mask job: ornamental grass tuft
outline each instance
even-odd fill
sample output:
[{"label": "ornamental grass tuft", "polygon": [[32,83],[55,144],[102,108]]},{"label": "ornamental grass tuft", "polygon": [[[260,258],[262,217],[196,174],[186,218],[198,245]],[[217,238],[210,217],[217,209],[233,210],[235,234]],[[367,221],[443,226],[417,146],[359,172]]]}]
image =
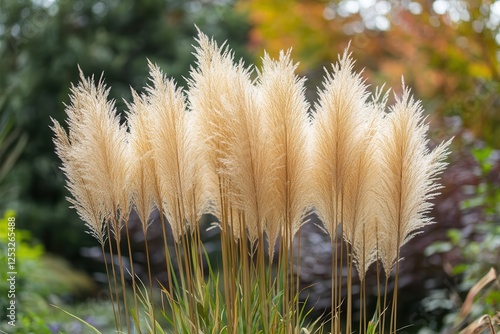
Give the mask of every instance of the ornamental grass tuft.
[{"label": "ornamental grass tuft", "polygon": [[[398,278],[401,247],[433,220],[428,215],[439,187],[438,178],[446,166],[449,140],[429,150],[427,135],[428,126],[420,102],[415,101],[406,86],[393,105],[388,107],[388,94],[381,89],[371,94],[361,74],[353,71],[353,61],[347,49],[325,73],[323,85],[318,90],[319,101],[311,107],[305,97],[304,79],[297,76],[290,51],[281,53],[276,60],[265,53],[258,69],[235,60],[232,51],[200,32],[196,40],[195,52],[196,62],[191,70],[186,90],[180,87],[154,64],[149,64],[150,80],[143,92],[133,92],[133,101],[127,104],[126,122],[122,124],[102,78],[96,82],[82,73],[80,82],[71,88],[70,103],[66,106],[67,130],[53,119],[54,142],[71,196],[68,200],[101,246],[106,267],[117,332],[131,333],[380,333],[397,331]],[[300,269],[300,228],[313,210],[321,218],[323,228],[331,236],[332,258],[332,294],[329,327],[308,317],[309,311],[299,299],[300,283],[296,274]],[[132,210],[139,216],[144,236],[149,281],[143,283],[135,273],[129,225]],[[212,225],[220,231],[222,255],[220,268],[213,268],[204,251],[200,221],[206,213],[218,218]],[[365,273],[372,264],[377,268],[378,304],[375,310],[367,310]],[[150,259],[156,252],[163,252],[168,279],[161,285],[152,274]],[[147,235],[152,224],[160,224],[163,237],[163,247],[149,247]],[[353,303],[353,271],[360,284],[359,303]],[[359,305],[360,322],[354,325],[353,306]],[[161,213],[159,220],[153,222],[149,216],[155,208]],[[388,292],[389,281],[396,287]],[[347,291],[342,291],[343,281],[347,283]],[[347,311],[341,314],[341,304]]]}]

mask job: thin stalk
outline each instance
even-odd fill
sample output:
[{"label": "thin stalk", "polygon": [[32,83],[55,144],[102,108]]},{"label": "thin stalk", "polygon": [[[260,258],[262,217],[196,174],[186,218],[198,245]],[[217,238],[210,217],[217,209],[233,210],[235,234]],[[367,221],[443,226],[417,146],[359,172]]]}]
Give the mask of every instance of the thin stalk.
[{"label": "thin stalk", "polygon": [[383,307],[382,316],[382,330],[385,330],[385,322],[387,303],[387,297],[388,285],[389,277],[387,274],[385,282],[384,295]]},{"label": "thin stalk", "polygon": [[147,229],[143,230],[144,237],[145,249],[148,274],[149,286],[150,297],[152,309],[152,313],[151,318],[153,329],[153,333],[156,333],[156,322],[155,307],[153,290],[152,277],[151,269],[150,256],[149,247],[147,239]]},{"label": "thin stalk", "polygon": [[228,226],[229,228],[227,213],[225,194],[225,187],[224,182],[221,176],[219,174],[219,184],[220,206],[220,218],[221,230],[220,234],[221,244],[222,258],[223,276],[224,294],[227,311],[227,319],[228,333],[233,333],[233,326],[230,320],[234,318],[233,311],[233,302],[230,284],[231,277],[229,271],[228,255],[229,249],[228,245],[230,236],[228,234]]},{"label": "thin stalk", "polygon": [[283,287],[284,291],[284,316],[288,327],[286,331],[291,332],[289,317],[291,312],[290,305],[290,292],[291,278],[290,271],[291,273],[290,258],[290,249],[289,234],[289,230],[287,226],[285,234],[285,243],[286,247],[285,252],[284,283]]},{"label": "thin stalk", "polygon": [[[156,191],[158,210],[160,214],[160,219],[162,230],[164,249],[165,262],[167,273],[168,285],[169,293],[174,297],[173,281],[172,270],[172,260],[169,247],[168,245],[166,229],[166,224],[165,220],[164,215],[162,200],[160,196],[157,187]],[[177,329],[177,320],[175,316],[172,317],[173,323],[173,327]]]},{"label": "thin stalk", "polygon": [[[365,332],[366,330],[366,308],[364,302],[365,300],[363,288],[364,288],[364,279],[363,279],[361,274],[358,273],[360,286],[359,303],[360,307],[359,330],[360,334]],[[366,264],[365,249],[365,226],[363,223],[362,228],[362,232],[363,230],[362,237],[362,257],[361,270],[364,270]],[[362,327],[364,327],[364,330],[362,330]]]},{"label": "thin stalk", "polygon": [[[331,286],[332,294],[332,308],[331,331],[332,334],[340,333],[339,323],[339,319],[337,316],[339,306],[338,299],[338,292],[342,290],[337,288],[338,282],[337,278],[339,269],[338,264],[338,243],[339,215],[338,211],[339,205],[339,196],[335,194],[335,205],[336,213],[335,211],[334,229],[332,237],[331,235],[332,247],[332,288]],[[335,189],[338,189],[338,175],[335,180],[336,184]]]},{"label": "thin stalk", "polygon": [[296,312],[295,305],[295,296],[292,295],[294,289],[295,283],[296,278],[294,274],[294,254],[293,237],[292,228],[290,228],[289,239],[288,257],[289,261],[289,269],[287,277],[290,279],[286,287],[288,294],[289,313],[287,318],[290,325],[290,332],[295,331],[295,316]]},{"label": "thin stalk", "polygon": [[[399,265],[400,247],[402,218],[401,214],[403,206],[402,186],[403,182],[403,166],[401,166],[399,176],[399,185],[398,189],[399,193],[398,209],[397,230],[396,238],[397,238],[396,248],[397,252],[396,257],[396,268],[394,285],[393,300],[391,312],[390,331],[391,334],[394,328],[394,333],[396,333],[397,314],[397,301],[398,287]],[[404,156],[402,151],[404,147],[402,145],[401,149],[400,156]]]},{"label": "thin stalk", "polygon": [[363,330],[364,328],[363,332],[366,334],[367,326],[367,312],[366,293],[366,281],[364,278],[361,282],[361,285],[363,293]]},{"label": "thin stalk", "polygon": [[[339,290],[337,298],[338,298],[338,303],[339,311],[340,313],[342,302],[342,295],[343,273],[343,255],[344,257],[343,250],[343,235],[344,231],[343,227],[344,215],[344,188],[342,184],[341,197],[341,201],[340,206],[341,204],[340,217],[340,239],[338,242],[340,245],[340,254],[339,277],[339,283],[338,288]],[[339,334],[341,331],[340,325],[342,324],[338,320],[338,324],[337,329]]]},{"label": "thin stalk", "polygon": [[360,324],[362,324],[363,328],[363,333],[367,334],[366,333],[367,325],[367,317],[366,294],[366,282],[365,278],[366,272],[366,247],[366,235],[365,226],[363,223],[363,243],[362,241],[363,246],[362,250],[363,254],[362,261],[363,261],[362,266],[364,272],[363,277],[363,278],[360,277],[361,294],[359,295],[362,296],[361,301],[362,299],[362,305],[360,302],[361,311]]},{"label": "thin stalk", "polygon": [[337,258],[336,243],[336,230],[336,226],[334,229],[334,233],[331,237],[332,260],[332,264],[331,269],[332,267],[331,284],[331,324],[330,322],[331,327],[330,329],[332,334],[336,333],[335,332],[335,325],[336,303],[336,296],[337,292],[336,285],[337,263],[336,256]]},{"label": "thin stalk", "polygon": [[[128,314],[129,312],[126,291],[126,287],[124,271],[124,266],[121,252],[120,245],[119,231],[116,231],[115,240],[116,245],[117,249],[117,253],[119,264],[119,270],[122,289],[123,300],[124,304],[125,320],[127,328],[127,330],[130,334],[130,320]],[[114,219],[116,220],[116,216]]]},{"label": "thin stalk", "polygon": [[[131,246],[129,229],[128,220],[129,217],[125,217],[124,220],[126,236],[128,252],[131,272],[132,284],[133,293],[134,299],[135,314],[136,318],[139,318],[139,310],[138,306],[136,280],[134,267],[133,256]],[[139,325],[137,328],[139,334],[141,334],[141,330]],[[156,334],[156,326],[153,326],[154,330],[153,333]],[[154,304],[152,301],[152,306],[154,309]]]},{"label": "thin stalk", "polygon": [[[297,299],[295,304],[297,315],[294,319],[298,320],[298,316],[300,308],[299,302],[300,302],[300,269],[301,247],[301,233],[300,228],[297,233],[297,247],[296,268],[296,287],[294,292],[293,293],[296,298]],[[298,327],[298,323],[296,323],[297,328]]]},{"label": "thin stalk", "polygon": [[394,283],[393,302],[392,306],[391,315],[390,334],[394,329],[394,333],[396,333],[397,329],[397,309],[398,291],[398,287],[399,265],[399,241],[398,243],[398,254],[396,262],[395,278]]},{"label": "thin stalk", "polygon": [[288,295],[289,313],[287,318],[290,325],[290,334],[295,328],[295,307],[294,296],[291,294],[294,289],[295,284],[294,265],[294,251],[293,242],[292,229],[291,227],[288,235],[289,241],[288,239],[289,244],[288,251],[289,271],[287,276],[289,277],[289,282],[286,287]]},{"label": "thin stalk", "polygon": [[[205,284],[204,268],[203,261],[202,252],[201,254],[203,248],[200,231],[200,225],[198,221],[197,222],[198,205],[195,192],[193,190],[193,209],[191,213],[190,226],[191,233],[192,237],[192,242],[191,251],[193,255],[193,263],[195,284],[196,282],[200,285]],[[200,296],[201,301],[205,299],[204,296]],[[205,293],[204,291],[200,291],[201,293]]]},{"label": "thin stalk", "polygon": [[178,268],[177,267],[179,277],[179,281],[175,281],[176,294],[176,298],[183,298],[181,299],[188,302],[183,304],[187,306],[187,310],[186,310],[190,317],[192,316],[191,312],[192,312],[190,300],[188,295],[185,270],[184,265],[182,250],[180,243],[182,243],[182,239],[178,240],[179,241],[174,241],[174,250],[176,261]]},{"label": "thin stalk", "polygon": [[190,257],[189,240],[188,241],[189,236],[186,230],[185,222],[186,222],[185,216],[182,207],[181,199],[177,197],[177,207],[178,221],[181,227],[181,237],[180,242],[182,247],[181,250],[184,271],[182,272],[185,276],[186,284],[184,288],[187,292],[189,306],[191,319],[192,319],[191,323],[194,323],[195,331],[197,333],[199,329],[198,317],[196,315],[196,305],[194,284],[192,276],[192,267],[189,261]]},{"label": "thin stalk", "polygon": [[[284,255],[283,236],[283,231],[280,231],[280,236],[277,241],[278,255],[277,267],[276,272],[276,276],[274,279],[272,284],[274,288],[273,294],[276,295],[281,291],[282,287],[282,283],[284,283],[283,270]],[[272,324],[274,328],[277,324],[274,322],[278,319],[274,318]],[[276,314],[276,312],[273,313]],[[271,281],[271,276],[270,279]],[[282,299],[283,300],[284,296]]]},{"label": "thin stalk", "polygon": [[366,334],[366,325],[365,316],[366,308],[364,304],[364,294],[364,280],[360,280],[360,292],[359,296],[360,314],[359,329],[359,333],[364,333]]},{"label": "thin stalk", "polygon": [[193,191],[193,210],[191,214],[190,224],[193,241],[193,245],[192,249],[196,250],[194,253],[194,259],[195,257],[194,264],[198,267],[196,272],[200,275],[196,278],[204,281],[204,277],[203,258],[201,253],[202,245],[199,222],[197,221],[197,217],[198,207],[195,194]]},{"label": "thin stalk", "polygon": [[270,290],[268,290],[266,274],[265,259],[264,239],[264,235],[263,231],[261,227],[259,227],[259,232],[257,248],[258,273],[257,276],[258,277],[257,281],[259,285],[260,295],[260,301],[259,305],[263,305],[261,309],[263,316],[264,328],[266,333],[269,333],[269,309],[267,293]]},{"label": "thin stalk", "polygon": [[[239,253],[241,258],[243,271],[242,276],[243,281],[242,288],[242,307],[243,317],[245,324],[245,332],[250,334],[251,330],[251,284],[254,273],[250,271],[249,253],[248,248],[248,244],[245,239],[240,242],[240,246]],[[240,211],[239,218],[239,226],[241,232],[245,227],[245,222],[244,213]]]},{"label": "thin stalk", "polygon": [[378,321],[378,333],[382,333],[382,317],[381,298],[381,290],[380,273],[380,269],[379,258],[380,260],[379,252],[378,235],[379,237],[378,226],[378,222],[376,225],[376,253],[377,251],[376,260],[376,265],[377,287],[377,299]]},{"label": "thin stalk", "polygon": [[[363,276],[359,276],[360,292],[360,314],[359,329],[359,333],[363,333],[366,334],[367,330],[367,319],[368,313],[367,315],[366,294],[366,270]],[[362,264],[363,271],[366,266],[365,238],[365,234],[364,225],[363,226],[363,246],[362,253],[363,251]]]},{"label": "thin stalk", "polygon": [[349,245],[346,245],[346,250],[348,258],[348,267],[347,288],[347,314],[346,333],[351,333],[352,331],[352,274],[353,264],[352,255],[349,250]]},{"label": "thin stalk", "polygon": [[117,327],[116,329],[118,330],[117,312],[116,310],[115,301],[113,296],[112,279],[110,276],[107,259],[104,246],[104,242],[102,243],[101,244],[101,250],[103,255],[103,259],[105,267],[108,283],[109,290],[112,307],[115,323]]},{"label": "thin stalk", "polygon": [[[234,323],[233,324],[233,329],[235,334],[238,329],[238,317],[240,313],[240,300],[238,284],[240,276],[239,273],[239,267],[237,257],[237,244],[234,233],[234,229],[232,226],[234,214],[233,209],[230,205],[229,210],[229,214],[230,220],[228,225],[229,227],[228,231],[233,232],[228,234],[229,238],[228,240],[229,246],[229,268],[231,271],[230,282],[231,294],[233,302],[234,312],[233,310],[234,315],[232,319]],[[243,239],[244,232],[240,230],[240,234],[239,238]]]},{"label": "thin stalk", "polygon": [[115,266],[113,248],[111,238],[112,235],[110,229],[109,225],[107,222],[106,227],[107,227],[108,243],[110,254],[110,258],[111,266],[113,277],[113,284],[115,292],[115,299],[117,303],[117,308],[118,308],[117,312],[118,316],[118,321],[117,326],[121,332],[122,330],[121,307],[118,288],[117,278]]}]

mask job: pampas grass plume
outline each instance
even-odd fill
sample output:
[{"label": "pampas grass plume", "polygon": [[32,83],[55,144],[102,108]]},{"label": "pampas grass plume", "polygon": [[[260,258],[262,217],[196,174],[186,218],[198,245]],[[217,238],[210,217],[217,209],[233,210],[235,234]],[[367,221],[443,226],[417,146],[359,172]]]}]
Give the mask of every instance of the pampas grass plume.
[{"label": "pampas grass plume", "polygon": [[153,149],[149,135],[149,106],[146,96],[141,96],[132,90],[133,99],[133,103],[128,104],[127,122],[129,127],[128,144],[129,148],[128,153],[128,157],[131,164],[128,182],[132,191],[132,202],[135,209],[142,224],[143,231],[147,232],[149,217],[155,205],[155,188],[157,181],[156,169],[153,157]]},{"label": "pampas grass plume", "polygon": [[194,142],[195,138],[189,125],[187,107],[184,94],[181,89],[177,88],[173,80],[168,80],[157,66],[150,64],[150,75],[152,84],[147,89],[148,97],[147,97],[149,112],[149,137],[153,151],[155,166],[158,173],[165,214],[172,228],[174,237],[179,238],[187,229],[186,223],[195,224],[205,208],[205,202],[199,179],[203,177],[200,173],[199,155]]},{"label": "pampas grass plume", "polygon": [[[362,154],[362,132],[366,128],[365,118],[369,117],[366,102],[368,95],[364,84],[359,75],[352,72],[353,62],[346,50],[338,63],[332,66],[332,73],[326,72],[323,88],[319,93],[319,101],[315,108],[314,119],[314,136],[313,155],[314,167],[313,171],[314,191],[314,205],[318,214],[331,238],[336,238],[337,225],[346,217],[341,217],[342,213],[354,213],[346,202],[345,192],[347,191],[347,184],[352,174],[358,172],[357,160]],[[346,221],[347,239],[350,240],[354,230],[353,220],[350,216]],[[351,202],[356,199],[350,198]]]},{"label": "pampas grass plume", "polygon": [[290,52],[281,52],[277,60],[271,58],[268,54],[264,55],[262,69],[259,74],[257,86],[259,90],[259,107],[264,113],[265,121],[271,131],[267,142],[271,150],[267,169],[272,173],[270,186],[273,195],[270,199],[272,204],[272,210],[266,225],[266,229],[271,249],[274,244],[277,236],[283,233],[284,228],[291,233],[290,238],[298,231],[303,222],[304,215],[310,207],[310,161],[308,152],[310,143],[310,123],[307,113],[309,107],[304,95],[304,80],[297,77],[295,71],[298,64],[294,64],[290,58]]},{"label": "pampas grass plume", "polygon": [[[98,212],[101,214],[93,215],[91,226],[93,227],[92,234],[101,239],[101,233],[96,230],[100,228],[100,224],[95,221],[96,217],[103,217],[110,222],[116,238],[119,238],[119,231],[121,227],[121,217],[127,217],[130,209],[126,179],[129,168],[126,151],[126,128],[121,125],[114,106],[114,102],[107,100],[109,91],[101,80],[95,86],[92,78],[86,79],[80,71],[81,82],[71,88],[71,103],[65,108],[68,116],[69,135],[66,139],[59,125],[55,123],[56,142],[70,186],[68,186],[78,205],[74,204],[79,212],[89,219],[89,212]],[[90,203],[99,203],[94,206]]]},{"label": "pampas grass plume", "polygon": [[436,192],[441,186],[435,181],[447,164],[444,161],[449,152],[448,148],[450,141],[444,142],[432,151],[428,149],[426,135],[428,127],[425,120],[420,102],[414,100],[408,88],[404,87],[402,97],[396,97],[396,101],[388,115],[384,119],[383,130],[378,138],[378,143],[380,158],[380,181],[376,197],[379,201],[379,209],[378,216],[380,221],[379,234],[380,256],[386,275],[390,275],[394,265],[399,259],[399,249],[414,236],[419,233],[420,228],[432,223],[432,219],[427,216],[432,206],[430,200],[436,196]]}]

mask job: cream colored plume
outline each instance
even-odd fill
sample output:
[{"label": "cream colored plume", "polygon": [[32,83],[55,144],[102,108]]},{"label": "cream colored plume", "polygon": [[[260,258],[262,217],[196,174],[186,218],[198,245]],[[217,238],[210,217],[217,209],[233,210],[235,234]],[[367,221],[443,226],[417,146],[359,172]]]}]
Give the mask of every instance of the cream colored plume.
[{"label": "cream colored plume", "polygon": [[155,189],[157,186],[157,176],[155,164],[153,157],[153,149],[150,138],[149,108],[146,95],[140,96],[134,91],[132,91],[133,99],[133,103],[128,105],[127,123],[129,127],[128,146],[129,144],[128,157],[130,164],[130,170],[127,183],[131,189],[133,204],[140,220],[145,234],[147,230],[150,216],[155,204]]},{"label": "cream colored plume", "polygon": [[219,47],[216,42],[200,32],[197,39],[198,44],[195,48],[196,67],[191,68],[188,94],[190,107],[195,118],[201,144],[206,144],[207,152],[206,156],[207,162],[216,173],[221,173],[223,168],[223,161],[227,156],[228,140],[231,130],[227,123],[232,117],[232,110],[226,106],[230,97],[234,84],[242,73],[236,69],[233,60],[233,54],[229,51],[223,45]]},{"label": "cream colored plume", "polygon": [[229,192],[233,205],[244,214],[249,238],[252,242],[263,236],[265,221],[269,214],[273,198],[273,194],[269,185],[271,181],[268,166],[270,147],[266,142],[268,131],[263,115],[256,102],[257,98],[257,90],[250,79],[249,72],[240,65],[232,69],[239,74],[235,76],[232,89],[229,93],[224,104],[224,114],[233,114],[227,121],[230,131],[228,141],[228,157],[223,160],[225,173],[230,181],[231,188]]},{"label": "cream colored plume", "polygon": [[387,276],[390,274],[394,265],[399,259],[399,249],[418,232],[418,230],[432,222],[431,218],[426,216],[433,205],[428,201],[435,197],[436,191],[440,187],[436,180],[447,164],[443,161],[448,154],[449,140],[429,151],[426,137],[428,125],[424,123],[423,110],[419,102],[413,100],[408,89],[404,88],[402,97],[398,98],[386,117],[377,143],[380,153],[380,182],[376,194],[380,208],[378,215],[379,219],[379,254]]},{"label": "cream colored plume", "polygon": [[362,281],[370,265],[377,259],[377,226],[378,222],[376,214],[377,207],[375,198],[376,187],[378,186],[379,176],[377,157],[378,152],[375,137],[380,130],[380,126],[385,110],[388,94],[381,95],[383,91],[378,89],[373,99],[367,106],[364,125],[361,129],[358,144],[358,153],[355,158],[352,173],[347,182],[345,195],[346,209],[344,224],[344,239],[352,245],[353,259],[359,276]]},{"label": "cream colored plume", "polygon": [[201,179],[203,175],[200,162],[200,156],[192,129],[189,125],[188,115],[185,97],[181,89],[177,88],[173,80],[166,79],[157,66],[150,64],[150,73],[152,84],[147,89],[147,98],[149,111],[148,126],[148,135],[151,142],[156,169],[160,183],[161,193],[164,203],[164,213],[171,225],[174,236],[178,239],[187,229],[187,224],[196,224],[206,206],[206,202],[201,185]]},{"label": "cream colored plume", "polygon": [[[247,189],[236,189],[232,182],[235,178],[228,171],[228,163],[232,158],[233,164],[231,173],[236,173],[234,162],[235,157],[229,158],[235,154],[233,145],[235,140],[236,132],[242,130],[233,126],[240,126],[237,114],[247,112],[236,108],[248,108],[245,104],[250,102],[247,90],[250,89],[249,72],[242,63],[234,64],[233,54],[223,46],[219,47],[216,42],[200,32],[197,39],[198,45],[195,50],[197,68],[191,68],[188,94],[193,121],[192,125],[196,130],[195,136],[198,145],[203,148],[200,153],[209,169],[206,179],[207,189],[214,189],[212,202],[216,205],[213,214],[221,215],[221,200],[229,206],[235,205],[236,200],[240,209],[248,209],[241,196],[234,199],[229,197]],[[238,223],[231,225],[234,236],[238,238],[243,234]]]},{"label": "cream colored plume", "polygon": [[[366,87],[359,74],[352,73],[353,63],[346,50],[343,55],[333,67],[333,73],[327,72],[324,82],[324,88],[319,93],[319,99],[314,116],[313,176],[314,188],[314,206],[326,229],[332,238],[336,238],[337,225],[344,220],[346,231],[346,239],[351,242],[357,220],[353,215],[361,213],[355,211],[356,201],[366,199],[356,198],[356,194],[367,196],[359,188],[348,189],[349,183],[354,183],[356,187],[363,186],[368,170],[359,168],[364,164],[370,164],[363,152],[369,139],[368,119],[373,119],[367,106],[367,92]],[[359,180],[349,180],[356,177]],[[350,190],[349,196],[345,193]]]},{"label": "cream colored plume", "polygon": [[309,136],[310,126],[307,114],[308,106],[304,94],[304,80],[298,78],[295,72],[297,65],[290,60],[290,52],[281,52],[278,60],[271,59],[267,53],[263,59],[263,66],[258,78],[259,100],[259,107],[270,131],[267,137],[267,144],[271,151],[270,158],[266,160],[268,167],[264,169],[271,173],[269,185],[272,195],[270,199],[272,211],[266,223],[266,231],[268,236],[271,253],[278,236],[284,232],[291,233],[290,238],[295,234],[303,223],[304,216],[310,205],[310,162],[308,152],[310,148]]},{"label": "cream colored plume", "polygon": [[[79,84],[71,88],[71,104],[65,109],[68,116],[67,122],[69,126],[69,140],[64,139],[59,126],[55,126],[57,143],[69,144],[71,148],[65,158],[69,167],[67,174],[76,173],[68,181],[76,187],[84,187],[85,189],[73,189],[72,193],[76,200],[80,202],[81,192],[89,192],[89,196],[93,198],[91,202],[99,203],[103,217],[110,222],[116,238],[119,238],[122,218],[127,217],[130,210],[129,191],[126,187],[126,177],[129,167],[126,151],[126,129],[121,125],[114,106],[114,102],[106,100],[109,92],[101,81],[95,86],[92,78],[86,79],[81,72],[81,80]],[[78,205],[87,206],[89,201],[83,201]],[[63,149],[60,145],[62,153],[70,147]]]},{"label": "cream colored plume", "polygon": [[79,216],[84,222],[89,229],[89,233],[94,237],[103,245],[106,236],[104,226],[107,213],[104,207],[94,195],[91,189],[91,183],[84,178],[84,173],[82,164],[78,157],[73,154],[71,141],[66,132],[56,120],[52,119],[53,123],[52,129],[54,132],[54,141],[56,148],[56,153],[62,161],[62,170],[66,177],[66,187],[70,192],[72,197],[67,197],[68,200],[76,210]]}]

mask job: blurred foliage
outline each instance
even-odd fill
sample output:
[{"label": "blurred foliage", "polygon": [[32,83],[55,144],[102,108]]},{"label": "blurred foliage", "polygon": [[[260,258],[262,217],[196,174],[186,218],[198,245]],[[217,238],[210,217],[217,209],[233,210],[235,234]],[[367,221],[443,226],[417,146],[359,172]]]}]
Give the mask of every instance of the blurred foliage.
[{"label": "blurred foliage", "polygon": [[16,1],[0,1],[0,115],[11,125],[2,125],[2,133],[10,127],[16,128],[18,132],[29,134],[29,141],[15,166],[6,177],[0,188],[10,191],[0,208],[14,208],[18,213],[18,226],[30,229],[44,244],[49,252],[60,253],[69,258],[78,257],[80,247],[93,245],[94,241],[84,233],[83,225],[74,212],[68,209],[69,204],[65,199],[64,180],[59,168],[60,163],[56,158],[49,128],[50,116],[61,121],[64,117],[64,102],[68,102],[69,84],[78,82],[78,64],[85,74],[99,76],[105,71],[107,85],[112,86],[111,96],[117,99],[117,108],[122,111],[126,106],[120,97],[131,98],[129,83],[134,88],[144,87],[148,69],[147,58],[159,64],[168,75],[175,78],[182,85],[193,59],[191,46],[196,30],[195,24],[206,33],[213,36],[221,42],[227,39],[233,45],[237,57],[249,58],[244,48],[249,28],[244,16],[233,11],[230,2],[163,0],[116,0],[104,1],[96,0],[82,1],[58,0],[48,1],[20,0]]},{"label": "blurred foliage", "polygon": [[277,1],[255,0],[239,0],[239,6],[248,12],[253,26],[250,45],[259,50],[263,47],[270,53],[276,55],[279,50],[293,47],[295,58],[301,59],[302,69],[312,81],[321,81],[322,67],[336,60],[339,53],[349,44],[359,68],[365,68],[365,74],[375,86],[387,82],[390,87],[397,87],[403,74],[406,83],[414,90],[417,97],[423,100],[425,108],[433,114],[434,122],[444,122],[442,116],[450,118],[455,122],[464,123],[467,133],[486,141],[494,148],[500,148],[500,46],[500,1],[480,0],[465,1],[423,0],[394,1],[376,0],[283,0]]},{"label": "blurred foliage", "polygon": [[20,134],[19,129],[15,129],[13,118],[4,114],[2,107],[4,100],[0,100],[0,208],[3,201],[11,196],[11,189],[3,186],[7,175],[15,164],[26,145],[29,137],[25,134]]},{"label": "blurred foliage", "polygon": [[[31,234],[27,231],[20,230],[8,225],[8,218],[15,218],[15,213],[8,210],[0,221],[0,268],[2,268],[0,275],[0,294],[3,298],[0,298],[0,319],[6,319],[6,309],[10,301],[7,297],[9,290],[10,284],[7,280],[9,277],[8,272],[17,272],[16,279],[16,293],[18,294],[25,289],[28,284],[29,275],[37,265],[37,261],[44,252],[42,245],[31,245]],[[12,248],[14,244],[16,248],[15,257],[15,270],[7,270],[9,258],[8,248]],[[9,238],[11,232],[15,232],[15,237],[13,242],[8,242]]]},{"label": "blurred foliage", "polygon": [[[460,317],[458,311],[464,300],[465,296],[482,277],[486,275],[491,268],[500,270],[498,261],[500,254],[500,152],[486,146],[479,148],[473,149],[472,153],[477,162],[475,170],[480,180],[476,185],[467,186],[466,192],[470,195],[462,203],[463,214],[472,213],[476,220],[471,220],[466,229],[449,229],[448,234],[448,240],[436,242],[426,249],[426,255],[430,256],[436,253],[456,252],[459,257],[443,265],[448,270],[451,277],[460,277],[459,283],[454,285],[454,292],[443,289],[433,290],[429,297],[423,300],[423,305],[427,312],[445,312],[444,322],[445,330],[457,325],[455,320]],[[480,292],[476,298],[468,316],[463,322],[470,323],[485,314],[493,316],[500,311],[500,282],[498,279]],[[437,328],[426,328],[426,333]]]},{"label": "blurred foliage", "polygon": [[[12,328],[7,323],[8,319],[5,312],[10,301],[8,297],[10,286],[7,280],[9,271],[15,271],[16,333],[53,333],[52,328],[69,328],[74,325],[72,321],[61,314],[50,309],[50,304],[64,305],[63,307],[74,308],[66,305],[89,294],[94,292],[96,288],[89,276],[81,272],[74,271],[64,259],[46,255],[44,247],[33,240],[31,232],[16,227],[9,231],[8,218],[15,218],[15,211],[8,210],[0,221],[0,280],[0,329],[9,332]],[[15,231],[15,270],[8,270],[8,248],[13,246],[7,243],[8,233]],[[81,310],[82,315],[88,314],[93,315],[95,324],[107,323],[112,324],[112,316],[111,311],[97,313]],[[95,307],[99,308],[99,303],[89,303],[87,308]],[[76,333],[78,332],[69,330],[68,332]]]}]

